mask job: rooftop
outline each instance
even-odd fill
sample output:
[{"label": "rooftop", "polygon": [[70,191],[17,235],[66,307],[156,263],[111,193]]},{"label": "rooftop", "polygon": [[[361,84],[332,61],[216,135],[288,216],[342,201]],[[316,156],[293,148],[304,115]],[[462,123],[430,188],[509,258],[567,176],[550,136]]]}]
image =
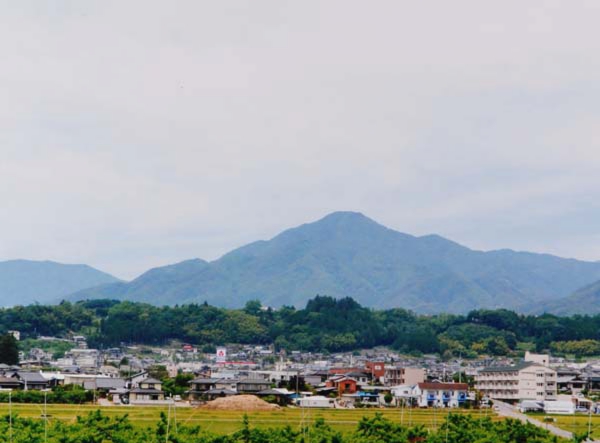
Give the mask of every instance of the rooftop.
[{"label": "rooftop", "polygon": [[513,372],[521,370],[526,368],[530,366],[539,366],[538,364],[531,362],[521,362],[514,365],[500,366],[492,366],[481,369],[480,372]]},{"label": "rooftop", "polygon": [[464,383],[455,383],[427,382],[422,383],[418,383],[418,387],[421,389],[434,390],[449,390],[447,391],[456,390],[468,390],[468,384]]}]

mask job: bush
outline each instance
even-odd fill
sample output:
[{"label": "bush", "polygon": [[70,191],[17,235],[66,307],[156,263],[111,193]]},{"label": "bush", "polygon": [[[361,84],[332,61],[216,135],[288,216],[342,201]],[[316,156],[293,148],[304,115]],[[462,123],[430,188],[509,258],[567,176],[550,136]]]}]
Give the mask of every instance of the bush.
[{"label": "bush", "polygon": [[[51,404],[57,403],[68,404],[79,404],[92,402],[94,395],[92,391],[85,391],[82,387],[75,385],[70,385],[63,387],[61,386],[53,388],[52,391],[46,392],[34,390],[22,391],[14,391],[11,393],[12,401],[16,403],[30,403],[41,404],[45,402]],[[9,392],[0,392],[0,403],[9,403]]]}]

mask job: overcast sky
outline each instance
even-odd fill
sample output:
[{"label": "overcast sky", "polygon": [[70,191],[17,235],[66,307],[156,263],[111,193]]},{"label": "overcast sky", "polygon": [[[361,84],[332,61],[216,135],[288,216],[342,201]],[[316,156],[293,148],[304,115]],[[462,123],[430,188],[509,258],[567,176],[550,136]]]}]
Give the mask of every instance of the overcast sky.
[{"label": "overcast sky", "polygon": [[341,209],[359,211],[392,228],[416,235],[437,233],[476,249],[514,248],[600,261],[600,1],[355,1],[259,0],[237,1],[24,1],[0,0],[0,260],[22,258],[89,264],[126,279],[150,268],[194,257],[214,259],[233,248]]}]

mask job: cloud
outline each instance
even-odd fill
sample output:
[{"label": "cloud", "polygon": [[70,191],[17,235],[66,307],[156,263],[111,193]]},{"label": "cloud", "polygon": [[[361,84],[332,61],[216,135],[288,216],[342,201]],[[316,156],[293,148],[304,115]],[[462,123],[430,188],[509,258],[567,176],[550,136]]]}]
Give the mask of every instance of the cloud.
[{"label": "cloud", "polygon": [[274,235],[280,230],[340,209],[360,210],[393,228],[417,234],[436,232],[474,247],[529,249],[588,259],[600,259],[600,250],[589,242],[600,234],[590,221],[599,211],[594,197],[600,184],[598,59],[600,6],[592,1],[484,4],[480,2],[332,1],[268,1],[216,2],[48,2],[26,1],[3,4],[0,19],[0,50],[4,56],[0,79],[0,202],[0,258],[22,257],[88,263],[127,278],[150,267],[197,256],[210,259],[246,242]]}]

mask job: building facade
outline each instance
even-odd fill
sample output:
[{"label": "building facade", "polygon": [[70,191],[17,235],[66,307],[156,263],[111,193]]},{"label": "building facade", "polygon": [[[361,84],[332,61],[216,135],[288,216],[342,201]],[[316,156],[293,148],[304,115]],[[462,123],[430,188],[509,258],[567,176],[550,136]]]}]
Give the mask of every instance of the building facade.
[{"label": "building facade", "polygon": [[413,389],[413,396],[416,400],[418,407],[456,407],[461,406],[468,400],[468,384],[464,383],[451,383],[429,382],[423,382],[416,385]]},{"label": "building facade", "polygon": [[557,374],[554,369],[532,362],[525,362],[520,364],[511,366],[488,367],[479,371],[476,377],[476,389],[484,396],[495,399],[511,402],[516,402],[522,400],[532,400],[541,401],[557,399]]},{"label": "building facade", "polygon": [[399,367],[393,366],[385,366],[384,383],[385,386],[414,385],[425,381],[425,370],[421,368]]}]

